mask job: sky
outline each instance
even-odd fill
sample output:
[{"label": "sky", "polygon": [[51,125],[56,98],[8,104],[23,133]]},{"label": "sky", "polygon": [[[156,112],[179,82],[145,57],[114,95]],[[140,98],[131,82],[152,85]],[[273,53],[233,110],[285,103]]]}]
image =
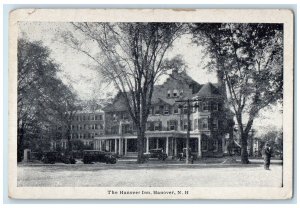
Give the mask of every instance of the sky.
[{"label": "sky", "polygon": [[[90,67],[91,61],[88,57],[71,49],[60,41],[59,33],[66,30],[72,30],[72,26],[68,23],[42,22],[19,22],[19,37],[24,37],[31,41],[42,41],[43,44],[51,50],[51,56],[61,67],[61,71],[59,72],[59,76],[65,84],[70,85],[77,93],[81,99],[87,100],[93,98],[105,98],[107,93],[113,93],[114,91],[111,86],[101,81],[101,77],[95,70]],[[189,35],[185,35],[175,41],[172,48],[168,53],[168,57],[172,58],[172,56],[181,55],[187,66],[187,73],[196,81],[201,84],[209,82],[213,83],[217,82],[216,74],[212,72],[208,72],[205,68],[206,62],[208,59],[203,54],[204,48],[191,43],[191,39]],[[263,134],[265,128],[282,128],[282,115],[280,112],[281,107],[279,106],[274,107],[263,110],[254,124],[254,128],[257,129],[257,134]]]}]

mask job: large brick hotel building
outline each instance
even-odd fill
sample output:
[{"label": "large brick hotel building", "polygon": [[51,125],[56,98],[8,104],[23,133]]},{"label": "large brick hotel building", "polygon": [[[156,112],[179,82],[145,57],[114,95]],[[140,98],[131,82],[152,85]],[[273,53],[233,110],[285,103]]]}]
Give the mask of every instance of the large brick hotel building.
[{"label": "large brick hotel building", "polygon": [[[174,71],[166,80],[162,85],[155,85],[152,100],[152,104],[147,124],[145,150],[156,148],[163,148],[164,152],[171,156],[175,156],[182,151],[186,145],[187,125],[187,119],[186,108],[180,108],[175,101],[182,99],[198,99],[198,107],[193,109],[190,117],[191,121],[190,145],[192,152],[198,155],[198,157],[217,156],[221,156],[227,152],[227,145],[230,138],[232,138],[233,126],[233,116],[227,106],[224,87],[221,83],[214,84],[210,83],[200,84],[195,81],[183,71],[181,73]],[[104,108],[104,135],[95,135],[93,144],[95,149],[107,150],[125,156],[133,156],[137,155],[137,137],[134,124],[131,120],[123,97],[118,94],[112,103]]]}]

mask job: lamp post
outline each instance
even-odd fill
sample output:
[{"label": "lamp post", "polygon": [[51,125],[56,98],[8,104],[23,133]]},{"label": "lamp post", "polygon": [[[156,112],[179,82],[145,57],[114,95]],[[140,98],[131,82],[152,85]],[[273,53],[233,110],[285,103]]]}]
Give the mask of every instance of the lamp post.
[{"label": "lamp post", "polygon": [[184,104],[179,106],[182,110],[185,106],[187,109],[187,130],[186,147],[186,164],[189,164],[190,159],[189,161],[190,154],[189,150],[190,134],[191,124],[190,119],[191,109],[199,107],[199,105],[197,104],[193,104],[193,102],[196,102],[201,100],[195,99],[189,99],[185,100],[180,100],[174,101],[178,103],[182,103]]}]

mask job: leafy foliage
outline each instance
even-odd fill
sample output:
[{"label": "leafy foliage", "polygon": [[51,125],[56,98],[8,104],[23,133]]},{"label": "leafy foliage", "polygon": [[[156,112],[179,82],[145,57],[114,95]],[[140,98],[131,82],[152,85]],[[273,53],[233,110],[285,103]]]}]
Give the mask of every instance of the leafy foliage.
[{"label": "leafy foliage", "polygon": [[[166,66],[171,62],[165,63],[165,55],[175,39],[181,35],[183,31],[183,24],[166,23],[89,23],[86,22],[82,23],[72,23],[75,32],[70,31],[62,34],[63,42],[72,48],[90,57],[96,65],[98,70],[107,81],[113,83],[116,88],[125,99],[129,113],[138,130],[138,153],[138,161],[142,161],[146,123],[148,117],[154,85],[158,78],[170,69]],[[98,47],[89,47],[93,45]]]},{"label": "leafy foliage", "polygon": [[[57,76],[60,67],[50,58],[50,53],[49,49],[43,46],[41,42],[30,42],[24,39],[18,39],[18,102],[17,100],[18,107],[17,111],[18,115],[18,160],[21,161],[24,148],[30,148],[34,151],[45,151],[50,149],[50,139],[55,139],[54,136],[58,134],[56,126],[63,127],[67,125],[65,117],[70,114],[70,110],[75,107],[75,95],[70,88],[63,83]],[[62,132],[58,138],[63,139]]]},{"label": "leafy foliage", "polygon": [[242,146],[242,162],[248,163],[247,152],[247,138],[253,124],[254,119],[257,117],[260,110],[282,100],[283,92],[283,24],[247,24],[227,23],[225,24],[194,24],[190,27],[194,37],[194,42],[202,45],[207,48],[207,54],[211,59],[207,66],[211,70],[217,71],[218,77],[227,87],[229,96],[228,100],[235,113],[236,118],[241,136]]}]

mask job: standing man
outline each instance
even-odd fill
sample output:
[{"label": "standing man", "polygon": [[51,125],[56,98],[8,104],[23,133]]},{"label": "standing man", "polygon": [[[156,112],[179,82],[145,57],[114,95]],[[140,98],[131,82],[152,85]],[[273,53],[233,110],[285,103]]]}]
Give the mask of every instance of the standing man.
[{"label": "standing man", "polygon": [[271,154],[271,148],[269,143],[267,142],[265,145],[264,149],[263,150],[264,165],[264,169],[266,170],[270,170],[269,168],[270,164]]}]

